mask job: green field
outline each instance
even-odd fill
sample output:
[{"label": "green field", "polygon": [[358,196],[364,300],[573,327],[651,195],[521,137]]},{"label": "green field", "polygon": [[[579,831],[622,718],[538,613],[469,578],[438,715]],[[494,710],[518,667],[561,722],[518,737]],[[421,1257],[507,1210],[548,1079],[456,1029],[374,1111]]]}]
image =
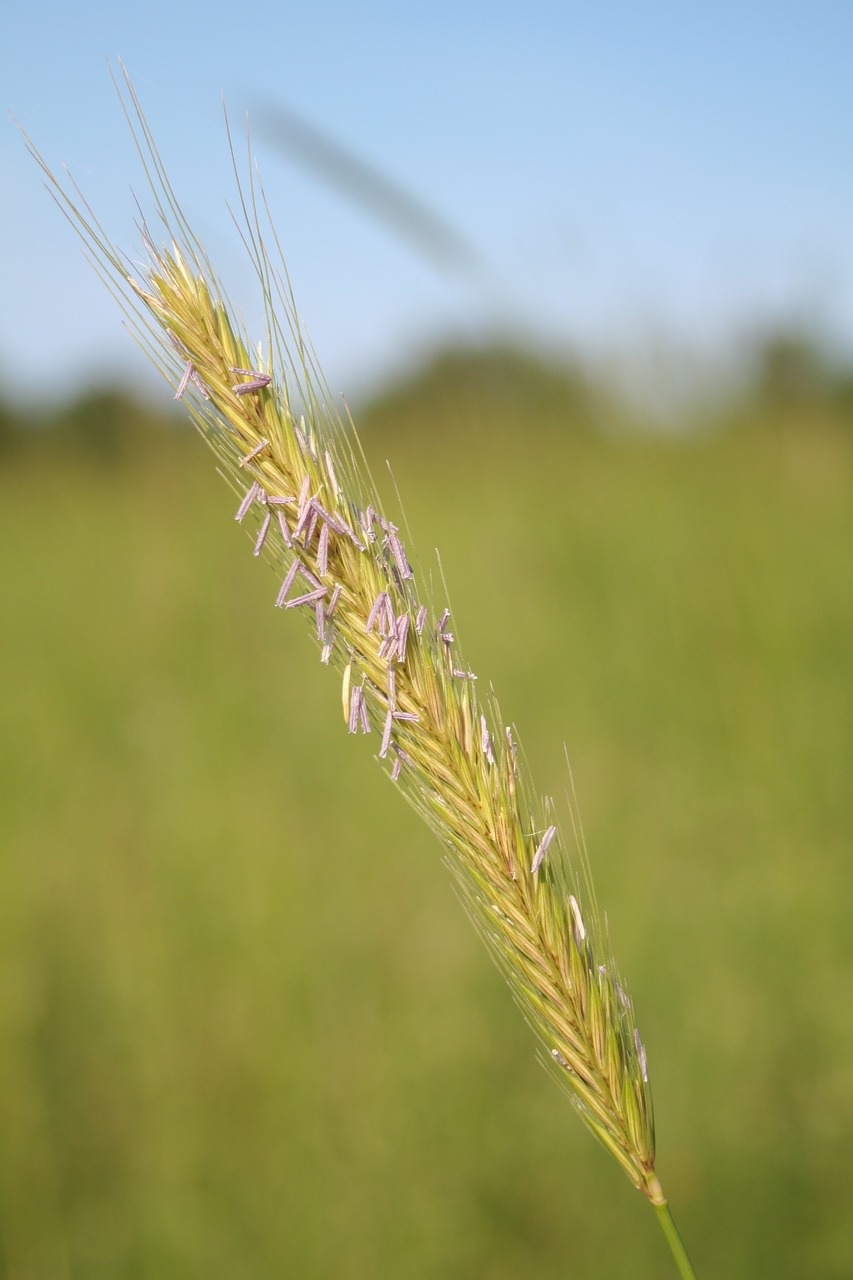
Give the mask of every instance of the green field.
[{"label": "green field", "polygon": [[[657,1280],[675,1273],[648,1206],[589,1136],[536,1061],[534,1043],[455,898],[438,848],[373,762],[376,743],[345,734],[337,677],[322,667],[303,625],[272,607],[277,583],[233,520],[234,503],[199,439],[157,437],[110,460],[44,444],[0,457],[0,555],[2,590],[0,737],[0,1270],[10,1280],[185,1280],[377,1280]],[[853,430],[817,412],[746,423],[683,441],[569,427],[549,405],[450,396],[439,406],[400,399],[363,420],[364,444],[379,479],[390,458],[425,575],[439,546],[465,659],[498,693],[544,793],[565,792],[567,743],[598,889],[647,1044],[657,1110],[660,1174],[701,1277],[840,1280],[853,1274],[853,1001]]]}]

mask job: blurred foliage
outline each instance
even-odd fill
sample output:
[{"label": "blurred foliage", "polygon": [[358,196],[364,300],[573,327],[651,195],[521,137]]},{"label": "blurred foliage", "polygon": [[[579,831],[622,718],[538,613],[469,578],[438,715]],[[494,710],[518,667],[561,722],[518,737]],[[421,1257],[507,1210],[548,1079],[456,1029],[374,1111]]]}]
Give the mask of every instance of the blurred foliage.
[{"label": "blurred foliage", "polygon": [[800,334],[782,333],[768,339],[758,345],[754,366],[753,400],[777,410],[801,410],[803,406],[825,404],[849,408],[853,402],[853,371],[840,368],[832,363],[825,352],[815,342]]},{"label": "blurred foliage", "polygon": [[[486,436],[501,422],[523,423],[534,433],[608,431],[648,425],[641,410],[634,421],[624,400],[576,360],[515,345],[498,343],[443,348],[381,389],[359,416],[374,432],[393,435],[428,415],[432,437],[456,434],[462,421],[467,436]],[[794,423],[797,430],[807,428],[811,414],[853,429],[853,368],[832,359],[818,342],[801,332],[779,332],[747,342],[740,378],[719,386],[717,398],[699,408],[683,426],[688,430]],[[0,455],[15,448],[47,446],[54,457],[58,448],[109,464],[150,447],[162,433],[175,435],[185,420],[179,406],[166,402],[166,409],[143,403],[119,387],[90,387],[65,404],[18,408],[0,398]]]},{"label": "blurred foliage", "polygon": [[175,433],[183,425],[184,416],[171,407],[164,410],[151,408],[120,387],[93,387],[82,392],[69,401],[58,405],[17,408],[0,400],[0,455],[18,449],[45,450],[50,457],[74,455],[105,465],[111,465],[136,453],[158,447],[162,436]]},{"label": "blurred foliage", "polygon": [[371,428],[395,430],[413,413],[430,413],[434,432],[441,435],[458,430],[460,420],[465,422],[466,435],[490,430],[494,417],[524,419],[538,432],[554,429],[586,430],[594,424],[598,411],[598,398],[587,374],[577,365],[547,359],[520,346],[496,345],[450,348],[439,351],[420,368],[382,390],[369,406],[368,415]]},{"label": "blurred foliage", "polygon": [[[346,736],[337,685],[295,619],[272,608],[277,583],[232,519],[235,504],[194,434],[110,391],[25,425],[7,410],[0,478],[4,690],[0,711],[0,1272],[11,1280],[142,1277],[458,1280],[649,1278],[673,1274],[650,1210],[588,1136],[536,1063],[531,1039],[457,903],[433,842],[375,767],[369,741]],[[587,429],[602,411],[587,381],[486,351],[450,356],[358,416],[370,460],[392,459],[423,573],[438,579],[430,549],[438,542],[464,656],[498,691],[544,792],[565,791],[562,740],[568,740],[597,886],[647,1042],[658,1113],[661,1175],[701,1276],[841,1280],[853,1271],[849,1210],[853,1076],[850,778],[853,762],[853,433],[839,382],[770,410],[781,383],[767,368],[722,420],[730,429],[663,438]]]}]

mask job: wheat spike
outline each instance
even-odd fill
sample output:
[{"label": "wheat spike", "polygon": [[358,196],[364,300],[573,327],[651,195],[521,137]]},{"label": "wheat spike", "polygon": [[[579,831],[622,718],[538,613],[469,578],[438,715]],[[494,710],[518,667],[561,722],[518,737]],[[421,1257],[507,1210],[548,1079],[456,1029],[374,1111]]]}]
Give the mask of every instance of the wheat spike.
[{"label": "wheat spike", "polygon": [[279,570],[276,606],[306,616],[324,662],[341,673],[344,726],[353,735],[372,734],[378,760],[441,841],[465,904],[545,1050],[543,1058],[566,1089],[586,1124],[658,1210],[683,1276],[692,1275],[685,1257],[679,1258],[655,1164],[653,1113],[645,1053],[629,998],[617,973],[584,866],[579,876],[550,804],[536,802],[514,734],[461,656],[448,609],[431,598],[397,525],[381,511],[352,423],[338,416],[299,326],[283,261],[251,163],[248,184],[239,185],[243,239],[261,286],[266,310],[265,343],[256,349],[236,322],[210,263],[186,222],[159,159],[129,80],[127,113],[165,232],[162,246],[143,225],[148,264],[142,280],[130,270],[78,193],[69,198],[32,147],[63,207],[127,314],[139,340],[174,386],[240,497],[235,519],[251,529],[255,552]]}]

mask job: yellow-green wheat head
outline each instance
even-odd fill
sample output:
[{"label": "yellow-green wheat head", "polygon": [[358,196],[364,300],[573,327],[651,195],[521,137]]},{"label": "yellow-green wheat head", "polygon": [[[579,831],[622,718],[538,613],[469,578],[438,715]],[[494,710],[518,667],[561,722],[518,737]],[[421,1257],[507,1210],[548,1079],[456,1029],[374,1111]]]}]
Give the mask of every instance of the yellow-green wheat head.
[{"label": "yellow-green wheat head", "polygon": [[463,659],[448,608],[432,596],[400,528],[380,509],[354,429],[336,413],[299,327],[280,252],[251,162],[242,185],[236,163],[243,241],[258,278],[265,303],[266,331],[257,345],[239,327],[209,261],[180,210],[129,82],[125,108],[150,186],[155,212],[142,229],[148,261],[144,271],[128,266],[77,192],[69,195],[40,160],[56,196],[130,320],[137,337],[184,402],[240,498],[235,518],[252,531],[255,556],[266,558],[279,575],[270,599],[283,611],[304,619],[316,639],[322,663],[337,671],[342,684],[343,732],[369,738],[378,761],[440,839],[464,902],[544,1048],[544,1058],[591,1129],[653,1204],[665,1203],[655,1169],[652,1105],[645,1056],[630,999],[618,977],[581,851],[576,869],[550,803],[535,799],[513,729],[502,723],[496,701]]}]

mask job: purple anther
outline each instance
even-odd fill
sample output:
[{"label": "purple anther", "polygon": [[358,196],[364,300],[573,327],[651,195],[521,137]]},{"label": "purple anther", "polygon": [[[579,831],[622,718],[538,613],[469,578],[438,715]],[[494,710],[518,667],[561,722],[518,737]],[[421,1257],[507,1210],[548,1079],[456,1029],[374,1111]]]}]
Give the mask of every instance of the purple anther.
[{"label": "purple anther", "polygon": [[489,731],[485,715],[481,714],[480,720],[481,734],[481,747],[490,765],[494,765],[495,761],[492,739],[491,735]]},{"label": "purple anther", "polygon": [[286,602],[287,609],[298,607],[306,604],[313,603],[324,596],[326,592],[326,588],[322,586]]},{"label": "purple anther", "polygon": [[397,624],[397,620],[391,603],[390,596],[386,593],[380,620],[380,631],[383,636],[396,638]]},{"label": "purple anther", "polygon": [[382,742],[380,747],[379,756],[381,759],[385,759],[390,744],[394,717],[392,711],[389,706],[386,716],[383,733]]},{"label": "purple anther", "polygon": [[535,875],[541,867],[551,843],[556,833],[557,827],[551,824],[546,830],[536,850],[531,867],[531,874]]},{"label": "purple anther", "polygon": [[354,734],[358,731],[359,714],[360,706],[364,696],[363,691],[360,686],[356,686],[351,692],[350,699],[348,728],[349,734]]},{"label": "purple anther", "polygon": [[332,459],[328,450],[324,450],[324,456],[325,464],[333,495],[337,498],[341,491],[337,479]]},{"label": "purple anther", "polygon": [[448,625],[450,617],[450,609],[445,609],[442,614],[438,626],[438,633],[441,640],[449,647],[454,642],[454,634],[448,630]]},{"label": "purple anther", "polygon": [[309,428],[306,424],[304,415],[300,415],[299,428],[304,441],[308,456],[311,460],[316,462],[317,456],[315,449],[315,440],[313,426]]},{"label": "purple anther", "polygon": [[413,572],[407,560],[397,528],[394,524],[389,522],[387,526],[387,540],[399,574],[404,580],[413,578]]},{"label": "purple anther", "polygon": [[260,555],[265,542],[271,521],[271,514],[268,510],[265,515],[259,531],[253,553],[256,557]]},{"label": "purple anther", "polygon": [[418,635],[422,635],[426,622],[428,613],[427,606],[423,605],[418,610],[415,624],[415,628]]},{"label": "purple anther", "polygon": [[517,776],[518,770],[517,755],[518,749],[512,735],[511,729],[508,725],[505,730],[506,739],[509,750],[510,765],[513,775]]},{"label": "purple anther", "polygon": [[586,937],[586,930],[579,905],[574,895],[569,895],[569,904],[572,914],[573,932],[576,944],[580,948]]},{"label": "purple anther", "polygon": [[396,756],[392,770],[391,777],[393,781],[397,780],[401,773],[403,765],[412,767],[413,762],[406,752],[397,744],[393,742],[392,747]]},{"label": "purple anther", "polygon": [[479,678],[472,671],[454,667],[452,669],[452,675],[459,679],[475,681]]},{"label": "purple anther", "polygon": [[320,533],[318,548],[318,570],[321,577],[326,577],[328,570],[329,535],[330,531],[328,523],[323,523]]},{"label": "purple anther", "polygon": [[332,617],[334,613],[342,591],[341,583],[337,583],[334,588],[332,594],[329,604],[326,610],[326,615],[329,620]]},{"label": "purple anther", "polygon": [[315,495],[310,498],[310,505],[317,516],[327,523],[332,524],[335,528],[338,524],[336,517],[332,516],[322,504],[318,500],[317,496]]},{"label": "purple anther", "polygon": [[379,616],[384,604],[388,599],[387,594],[384,590],[379,592],[370,611],[365,626],[366,633],[370,633]]},{"label": "purple anther", "polygon": [[295,498],[286,496],[268,496],[267,500],[270,505],[277,507],[291,504],[295,502]]},{"label": "purple anther", "polygon": [[256,370],[232,368],[232,372],[251,380],[232,386],[232,390],[236,395],[241,396],[261,390],[268,386],[271,382],[271,376]]},{"label": "purple anther", "polygon": [[643,1082],[648,1083],[647,1064],[646,1052],[638,1030],[634,1027],[633,1035]]},{"label": "purple anther", "polygon": [[[179,394],[174,395],[176,400],[180,398],[184,393],[186,389],[187,382],[191,379],[195,381],[197,377],[191,360],[188,358],[186,349],[182,343],[172,333],[168,333],[167,336],[169,341],[173,347],[186,362],[186,365],[179,389]],[[135,283],[131,277],[127,277],[133,287],[144,294]]]},{"label": "purple anther", "polygon": [[359,716],[362,733],[367,734],[370,732],[370,725],[367,707],[367,701],[362,691],[362,695],[359,706]]},{"label": "purple anther", "polygon": [[350,527],[336,514],[329,512],[315,498],[311,499],[314,509],[320,518],[334,531],[349,538],[360,551],[366,549]]},{"label": "purple anther", "polygon": [[310,488],[310,478],[306,473],[301,486],[298,501],[298,518],[303,517],[308,499]]},{"label": "purple anther", "polygon": [[385,661],[390,661],[393,659],[397,649],[397,640],[396,635],[385,637],[382,641],[377,652],[378,659]]},{"label": "purple anther", "polygon": [[313,539],[319,520],[318,514],[312,505],[310,508],[310,517],[303,538],[303,542],[306,547],[310,545]]},{"label": "purple anther", "polygon": [[409,615],[404,613],[397,620],[396,632],[397,654],[397,661],[401,664],[405,662],[407,641],[410,624],[410,619]]},{"label": "purple anther", "polygon": [[207,400],[211,398],[207,388],[197,370],[193,369],[190,375],[190,379],[199,391],[203,398]]},{"label": "purple anther", "polygon": [[389,708],[394,709],[396,704],[396,673],[394,665],[390,664],[387,669],[388,691],[388,702]]},{"label": "purple anther", "polygon": [[630,1012],[632,1009],[632,1003],[629,997],[617,980],[612,979],[615,990],[620,1003],[625,1010]]},{"label": "purple anther", "polygon": [[236,522],[242,522],[249,508],[261,491],[261,487],[257,482],[253,482],[247,491],[241,503],[235,516]]},{"label": "purple anther", "polygon": [[[300,504],[297,521],[293,531],[294,537],[300,537],[303,531],[313,518],[316,522],[316,513],[310,500],[303,502],[300,495]],[[303,483],[303,489],[306,487]]]},{"label": "purple anther", "polygon": [[263,438],[249,453],[245,455],[239,460],[238,465],[241,468],[265,451],[269,446],[269,441]]},{"label": "purple anther", "polygon": [[177,402],[182,399],[185,393],[191,377],[194,371],[194,367],[191,360],[187,360],[183,374],[175,394],[174,398]]},{"label": "purple anther", "polygon": [[322,510],[321,513],[332,529],[342,535],[350,538],[359,549],[363,550],[364,548],[354,531],[345,522],[342,518],[336,514]]},{"label": "purple anther", "polygon": [[300,567],[300,562],[294,559],[288,570],[277,597],[276,602],[276,607],[282,607],[293,584]]},{"label": "purple anther", "polygon": [[317,636],[318,640],[323,641],[325,630],[325,614],[324,601],[322,598],[315,604],[315,612],[317,627]]},{"label": "purple anther", "polygon": [[394,720],[398,722],[409,722],[418,723],[420,718],[417,713],[394,711]]},{"label": "purple anther", "polygon": [[293,545],[291,533],[284,514],[282,511],[278,511],[277,516],[282,538],[286,546],[290,549]]},{"label": "purple anther", "polygon": [[[300,426],[294,422],[293,427],[300,449],[306,459],[313,459],[313,454],[311,450],[307,439],[303,431]],[[304,424],[304,419],[301,420]]]}]

